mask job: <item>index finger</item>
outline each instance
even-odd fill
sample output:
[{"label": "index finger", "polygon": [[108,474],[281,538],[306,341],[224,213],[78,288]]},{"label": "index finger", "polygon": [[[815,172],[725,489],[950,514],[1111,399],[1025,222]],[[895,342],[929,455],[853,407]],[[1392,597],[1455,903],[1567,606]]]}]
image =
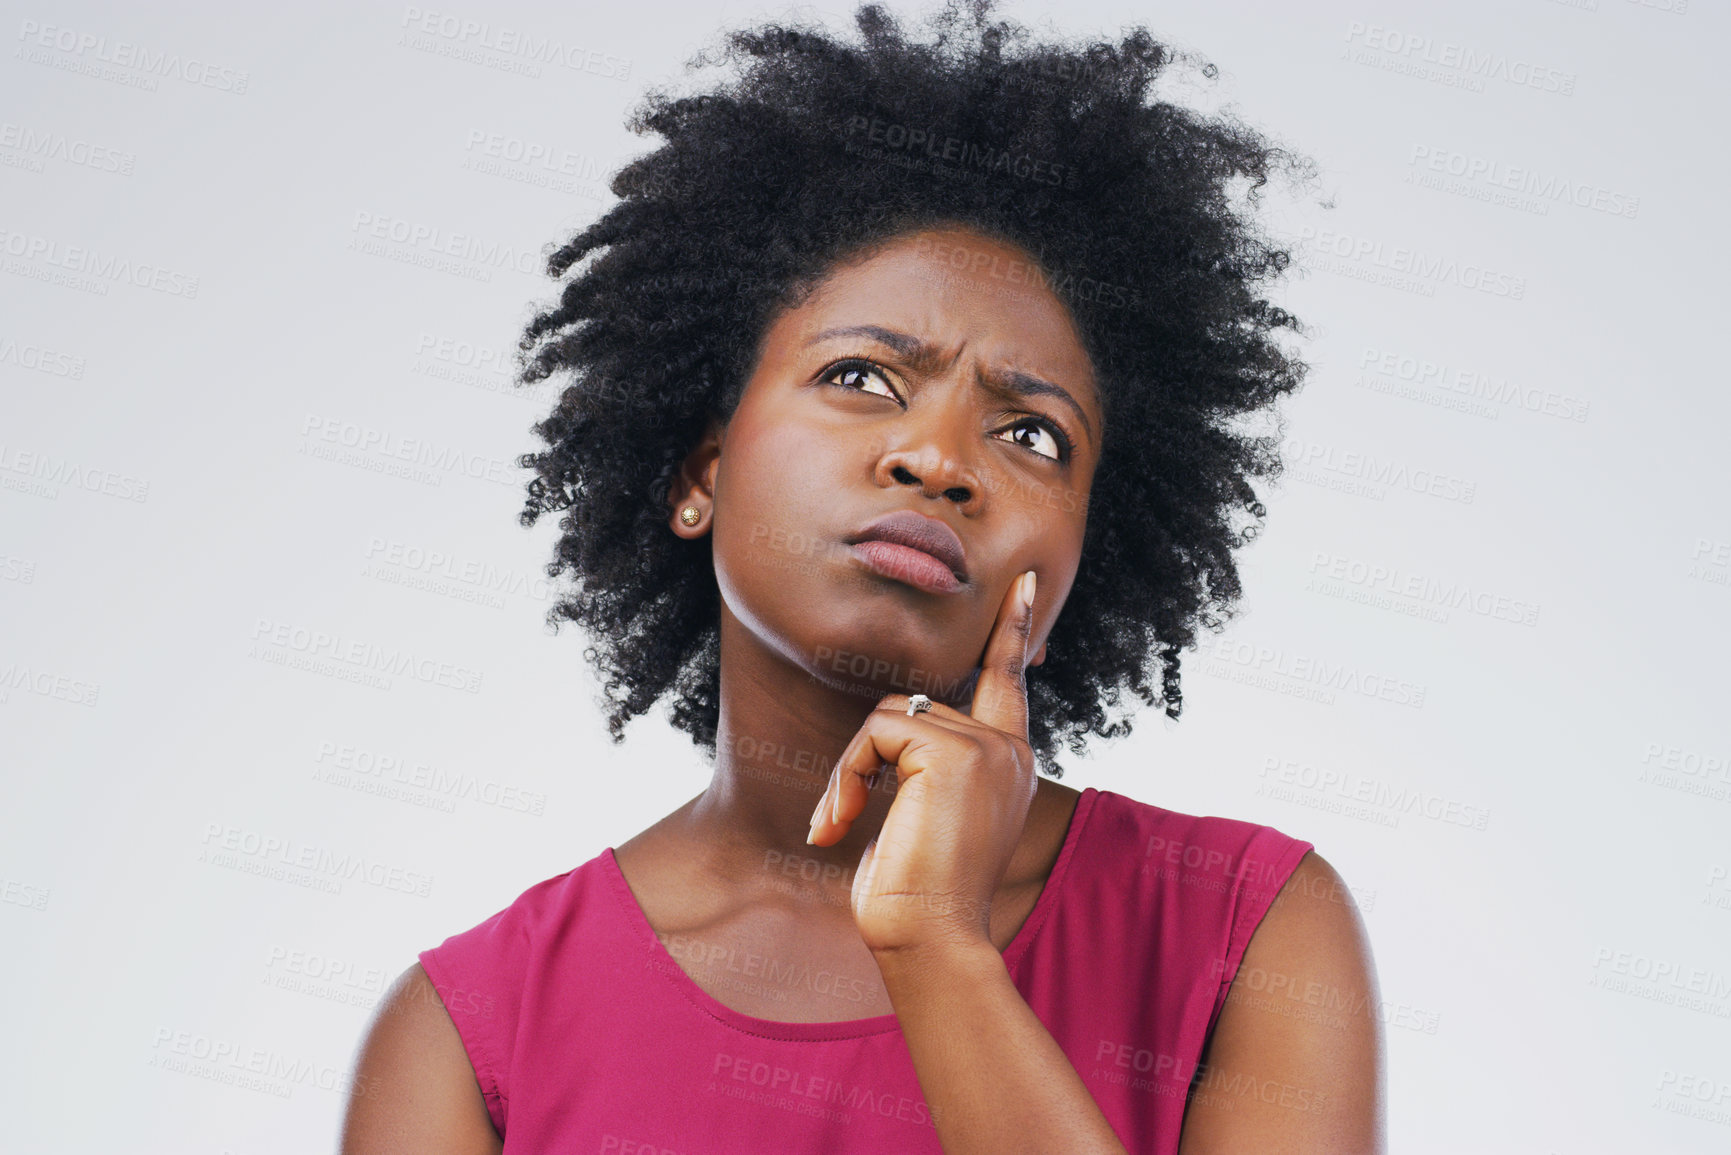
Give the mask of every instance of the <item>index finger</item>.
[{"label": "index finger", "polygon": [[1026,739],[1028,713],[1025,675],[1028,659],[1027,647],[1031,635],[1036,577],[1031,569],[1014,581],[1001,606],[984,654],[970,709],[970,717],[992,727]]}]

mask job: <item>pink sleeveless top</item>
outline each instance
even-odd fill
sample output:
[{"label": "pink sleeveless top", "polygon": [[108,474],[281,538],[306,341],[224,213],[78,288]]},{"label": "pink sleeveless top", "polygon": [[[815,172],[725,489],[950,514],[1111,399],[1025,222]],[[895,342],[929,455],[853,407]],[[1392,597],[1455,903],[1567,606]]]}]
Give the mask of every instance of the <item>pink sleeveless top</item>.
[{"label": "pink sleeveless top", "polygon": [[[630,891],[610,847],[580,867],[530,887],[508,908],[418,956],[457,1027],[507,1155],[558,1151],[631,1155],[723,1155],[736,1152],[939,1153],[941,1147],[895,1015],[836,1022],[786,1023],[731,1011],[696,984],[675,961],[704,946],[659,939]],[[1030,915],[1003,955],[1014,984],[1062,1048],[1129,1151],[1176,1153],[1188,1088],[1251,935],[1311,844],[1246,821],[1181,814],[1091,787],[1083,790],[1057,861]],[[823,992],[827,972],[796,971],[746,953],[724,964],[758,986],[801,983]]]}]

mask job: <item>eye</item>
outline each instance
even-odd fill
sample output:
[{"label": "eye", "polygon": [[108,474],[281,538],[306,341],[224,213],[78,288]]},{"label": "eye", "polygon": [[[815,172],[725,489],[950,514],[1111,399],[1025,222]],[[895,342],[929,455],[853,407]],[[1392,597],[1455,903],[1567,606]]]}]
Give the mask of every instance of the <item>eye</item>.
[{"label": "eye", "polygon": [[[901,399],[889,382],[889,378],[880,367],[869,361],[861,359],[850,359],[834,364],[820,376],[820,380],[826,381],[863,392],[879,393],[901,403]],[[880,390],[866,388],[862,382],[875,377],[884,387]]]},{"label": "eye", "polygon": [[[1010,440],[1052,460],[1062,461],[1067,459],[1071,449],[1068,437],[1061,430],[1045,420],[1029,417],[1000,432],[1011,434]],[[1033,437],[1023,437],[1026,433]]]}]

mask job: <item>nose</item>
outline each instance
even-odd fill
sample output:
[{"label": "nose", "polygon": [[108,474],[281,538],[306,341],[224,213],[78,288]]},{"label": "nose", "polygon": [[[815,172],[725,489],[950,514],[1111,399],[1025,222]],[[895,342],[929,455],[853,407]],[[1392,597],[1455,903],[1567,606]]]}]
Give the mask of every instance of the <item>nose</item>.
[{"label": "nose", "polygon": [[[973,430],[976,418],[965,404],[945,404],[928,394],[926,406],[917,405],[895,421],[889,444],[875,466],[876,482],[886,488],[896,485],[916,486],[924,496],[954,501],[964,515],[977,512],[986,490],[968,452],[958,445],[957,431]],[[927,411],[916,415],[921,407]]]}]

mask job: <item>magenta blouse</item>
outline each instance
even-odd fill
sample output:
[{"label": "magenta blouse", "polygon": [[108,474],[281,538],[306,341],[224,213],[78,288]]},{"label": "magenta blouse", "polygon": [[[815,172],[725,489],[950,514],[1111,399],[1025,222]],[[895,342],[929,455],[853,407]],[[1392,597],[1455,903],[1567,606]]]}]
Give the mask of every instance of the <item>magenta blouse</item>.
[{"label": "magenta blouse", "polygon": [[[530,887],[507,908],[418,956],[457,1027],[507,1155],[549,1152],[633,1155],[718,1155],[737,1152],[940,1153],[941,1147],[895,1015],[833,1022],[784,1023],[737,1013],[708,995],[677,962],[701,950],[759,990],[805,985],[845,1005],[852,994],[837,976],[672,936],[659,939],[626,884],[610,847],[579,867]],[[1015,986],[1062,1047],[1120,1139],[1133,1152],[1176,1153],[1189,1087],[1247,945],[1265,912],[1312,844],[1247,821],[1177,813],[1092,787],[1083,790],[1055,866],[1031,913],[1003,955]]]}]

